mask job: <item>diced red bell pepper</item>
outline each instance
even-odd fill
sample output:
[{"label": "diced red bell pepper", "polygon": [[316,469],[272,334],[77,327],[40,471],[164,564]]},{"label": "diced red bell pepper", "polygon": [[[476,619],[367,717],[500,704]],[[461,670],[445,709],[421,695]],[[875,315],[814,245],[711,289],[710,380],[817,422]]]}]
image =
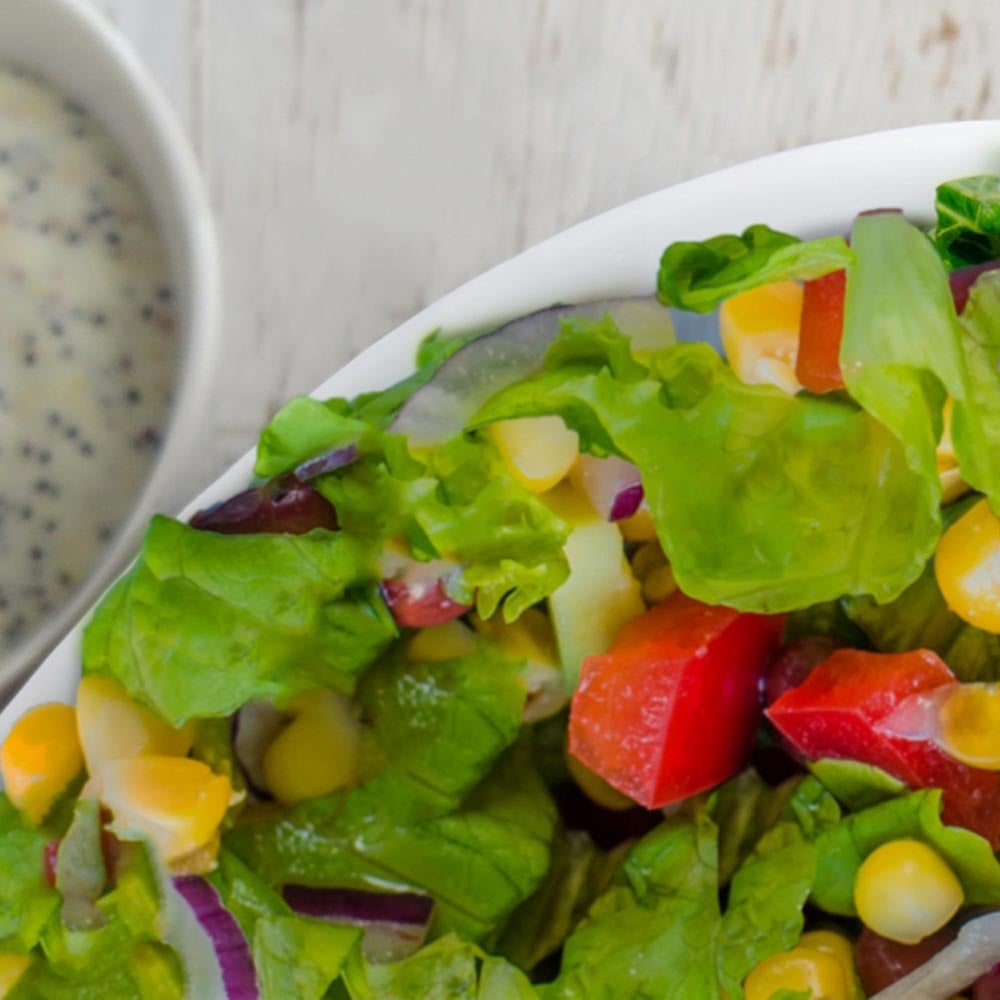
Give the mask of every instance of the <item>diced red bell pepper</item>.
[{"label": "diced red bell pepper", "polygon": [[846,282],[846,270],[840,270],[818,278],[805,282],[796,368],[796,377],[805,388],[815,393],[824,393],[845,388],[840,366],[839,357],[843,331]]},{"label": "diced red bell pepper", "polygon": [[783,695],[765,713],[796,753],[810,761],[827,758],[855,760],[878,767],[913,788],[941,788],[944,794],[944,821],[967,827],[989,839],[994,847],[1000,846],[1000,774],[970,767],[947,755],[934,741],[894,734],[884,723],[906,698],[957,683],[953,674],[934,652],[923,650],[899,654],[885,654],[846,649],[835,652],[799,686]]},{"label": "diced red bell pepper", "polygon": [[715,786],[737,773],[748,761],[761,711],[761,686],[769,657],[779,642],[785,617],[749,614],[696,602],[679,592],[622,628],[608,652],[585,659],[571,709],[569,741],[571,753],[613,786],[647,808],[659,808]]}]

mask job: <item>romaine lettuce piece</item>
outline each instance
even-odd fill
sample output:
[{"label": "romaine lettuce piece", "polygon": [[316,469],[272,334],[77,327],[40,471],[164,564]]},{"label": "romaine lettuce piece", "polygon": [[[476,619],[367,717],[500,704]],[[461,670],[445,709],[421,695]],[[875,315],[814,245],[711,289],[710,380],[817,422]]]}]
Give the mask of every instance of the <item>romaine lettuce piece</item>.
[{"label": "romaine lettuce piece", "polygon": [[228,715],[253,697],[285,702],[298,693],[325,687],[351,692],[356,678],[388,644],[397,631],[376,589],[369,553],[360,539],[318,529],[306,535],[220,535],[196,530],[159,515],[150,524],[138,562],[106,595],[86,630],[83,649],[84,671],[115,678],[136,698],[176,726],[193,717]]},{"label": "romaine lettuce piece", "polygon": [[959,267],[1000,258],[1000,177],[993,175],[977,175],[949,181],[938,186],[935,200],[937,223],[931,235],[935,248],[949,267]]}]

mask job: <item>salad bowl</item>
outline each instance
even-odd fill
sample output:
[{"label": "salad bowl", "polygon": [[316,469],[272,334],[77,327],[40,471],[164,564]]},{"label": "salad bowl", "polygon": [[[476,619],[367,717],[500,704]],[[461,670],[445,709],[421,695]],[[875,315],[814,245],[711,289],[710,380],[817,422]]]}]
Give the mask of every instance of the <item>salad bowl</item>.
[{"label": "salad bowl", "polygon": [[[946,226],[942,199],[971,194],[982,214],[956,212],[967,248],[995,230],[979,222],[1000,196],[1000,123],[976,122],[886,132],[778,154],[664,190],[572,228],[473,280],[403,324],[316,390],[319,400],[295,399],[270,422],[260,444],[180,513],[190,524],[154,518],[140,560],[87,624],[79,622],[0,715],[9,801],[38,826],[84,761],[89,778],[67,833],[57,832],[50,884],[72,886],[75,838],[88,838],[101,888],[110,869],[156,882],[139,846],[120,864],[98,857],[104,804],[126,840],[147,836],[175,879],[164,908],[199,996],[249,997],[299,962],[267,938],[321,951],[357,998],[395,977],[446,976],[451,954],[482,968],[479,997],[536,995],[524,975],[553,953],[506,962],[477,950],[488,931],[524,931],[504,903],[515,880],[502,869],[495,900],[469,872],[453,881],[451,860],[505,858],[553,874],[559,788],[653,824],[561,947],[562,972],[539,996],[580,996],[589,975],[681,989],[673,995],[769,997],[800,988],[784,966],[794,959],[840,984],[829,996],[848,997],[854,972],[846,938],[822,928],[761,944],[746,924],[759,896],[769,898],[788,858],[807,860],[780,905],[800,918],[807,897],[828,914],[859,917],[866,932],[908,946],[946,928],[959,911],[1000,900],[999,744],[960,713],[1000,712],[991,674],[1000,619],[991,590],[950,593],[1000,547],[1000,523],[983,497],[942,508],[941,448],[958,452],[963,490],[1000,482],[986,424],[996,372],[982,315],[1000,316],[995,250],[945,271],[964,249]],[[922,631],[900,650],[837,618],[885,608],[927,575],[932,551],[945,612],[979,628],[972,665],[955,674]],[[677,898],[674,863],[698,871],[697,948],[665,905],[663,930],[688,956],[683,978],[644,938],[612,942],[605,932],[621,901],[644,912]],[[788,332],[765,308],[740,327],[742,292],[795,298],[796,388],[762,384],[733,334]],[[977,978],[995,965],[997,913],[970,922],[913,976],[954,975],[973,954]],[[836,287],[833,366],[839,385],[813,388],[806,317],[817,288]],[[452,778],[443,760],[472,732],[484,737],[488,779]],[[350,596],[323,606],[324,642],[302,641],[300,598],[312,585]],[[538,471],[509,442],[568,433],[570,458]],[[618,312],[654,291],[676,311],[650,349],[641,320]],[[734,795],[756,846],[743,860],[723,857]],[[605,508],[585,476],[599,466],[630,469]],[[532,668],[555,670],[561,701],[536,715]],[[757,752],[771,750],[796,774],[770,797]],[[670,583],[661,594],[637,565],[657,548]],[[856,869],[837,879],[819,863],[847,843]],[[386,923],[420,949],[400,953],[372,943]],[[160,784],[195,806],[164,823]],[[570,575],[534,584],[553,545]],[[761,700],[789,752],[757,736]],[[138,743],[105,732],[109,711],[132,721]],[[35,747],[66,749],[66,766],[34,767]],[[874,842],[855,848],[853,823],[863,812]],[[430,866],[418,845],[437,836],[445,853]],[[516,902],[549,904],[536,879]],[[901,871],[919,862],[928,901]],[[604,577],[586,604],[564,594]],[[277,648],[291,676],[275,678],[268,656]],[[480,548],[454,540],[472,518]],[[937,185],[935,242],[907,221],[931,223]],[[941,1000],[968,980],[914,994]],[[967,541],[984,523],[993,547]],[[724,341],[729,366],[702,343]],[[193,912],[212,940],[190,933]],[[366,672],[354,690],[353,656]],[[548,717],[532,738],[515,734]],[[850,247],[838,236],[856,218]],[[731,886],[724,915],[717,890]],[[704,484],[717,507],[697,500]]]},{"label": "salad bowl", "polygon": [[[1000,171],[1000,121],[977,121],[912,127],[839,140],[774,154],[688,181],[641,198],[572,227],[459,287],[382,338],[316,389],[314,397],[349,396],[386,387],[413,371],[416,347],[429,332],[439,328],[450,333],[489,327],[558,302],[581,302],[619,296],[651,294],[656,284],[655,266],[663,247],[672,241],[703,238],[717,232],[735,232],[766,218],[771,226],[803,237],[846,229],[857,212],[881,206],[900,207],[910,218],[930,221],[935,186],[942,178]],[[0,741],[17,718],[33,704],[53,700],[71,701],[80,672],[81,618],[0,714]],[[252,477],[253,456],[249,452],[180,512],[185,516],[238,492]]]}]

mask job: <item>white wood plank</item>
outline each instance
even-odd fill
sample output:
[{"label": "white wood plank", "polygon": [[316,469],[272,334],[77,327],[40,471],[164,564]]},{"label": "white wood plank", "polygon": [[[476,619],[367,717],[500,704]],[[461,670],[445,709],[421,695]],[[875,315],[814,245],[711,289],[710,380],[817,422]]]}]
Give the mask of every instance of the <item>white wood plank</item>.
[{"label": "white wood plank", "polygon": [[283,398],[309,388],[382,333],[443,292],[520,249],[582,218],[677,180],[775,149],[887,127],[997,113],[1000,91],[992,59],[1000,39],[1000,6],[985,0],[839,0],[634,0],[621,4],[595,0],[256,0],[94,0],[134,42],[182,115],[204,163],[225,249],[227,351],[218,379],[217,434],[195,477],[203,480],[251,442],[255,430]]}]

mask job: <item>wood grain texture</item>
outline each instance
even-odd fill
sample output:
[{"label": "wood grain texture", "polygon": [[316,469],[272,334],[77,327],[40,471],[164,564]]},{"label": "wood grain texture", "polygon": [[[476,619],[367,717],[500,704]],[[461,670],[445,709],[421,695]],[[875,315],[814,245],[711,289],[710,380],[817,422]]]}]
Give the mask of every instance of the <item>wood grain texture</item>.
[{"label": "wood grain texture", "polygon": [[873,130],[939,120],[988,117],[1000,111],[1000,81],[993,69],[1000,33],[1000,5],[988,0],[628,0],[218,0],[93,0],[133,41],[187,126],[207,176],[225,253],[225,348],[206,453],[191,467],[192,487],[205,482],[252,443],[256,431],[284,398],[314,386],[354,354],[442,293],[521,249],[581,219],[678,180],[781,148]]}]

